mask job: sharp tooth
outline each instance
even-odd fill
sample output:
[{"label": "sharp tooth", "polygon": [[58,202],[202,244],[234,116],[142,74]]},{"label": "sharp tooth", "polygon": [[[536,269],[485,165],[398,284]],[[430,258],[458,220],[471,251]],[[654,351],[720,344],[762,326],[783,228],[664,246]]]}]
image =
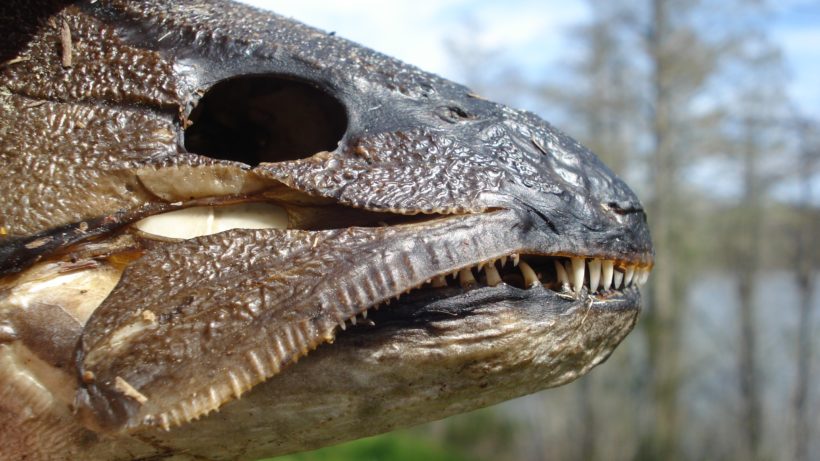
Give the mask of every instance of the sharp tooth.
[{"label": "sharp tooth", "polygon": [[570,283],[570,288],[572,287],[573,275],[573,270],[572,266],[571,261],[567,259],[567,260],[564,261],[563,266],[564,264],[565,271],[568,275],[568,279]]},{"label": "sharp tooth", "polygon": [[572,271],[573,287],[576,294],[580,293],[583,286],[584,279],[585,273],[585,262],[584,258],[571,258]]},{"label": "sharp tooth", "polygon": [[459,281],[462,288],[468,288],[468,287],[476,284],[476,281],[472,273],[471,269],[467,268],[463,269],[459,272]]},{"label": "sharp tooth", "polygon": [[613,278],[614,261],[610,260],[604,260],[602,263],[602,281],[603,289],[607,290],[611,287]]},{"label": "sharp tooth", "polygon": [[346,322],[344,321],[340,321],[339,324],[340,327],[343,331],[346,330]]},{"label": "sharp tooth", "polygon": [[563,265],[559,261],[555,260],[554,263],[559,284],[563,287],[565,286],[569,287],[570,283],[569,278],[565,269]]},{"label": "sharp tooth", "polygon": [[500,258],[501,265],[502,269],[506,264],[507,260],[508,257],[505,255]]},{"label": "sharp tooth", "polygon": [[363,320],[367,318],[368,312],[366,309],[362,314],[362,318]]},{"label": "sharp tooth", "polygon": [[484,267],[486,263],[487,262],[480,262],[477,266],[477,272],[479,272],[480,273]]},{"label": "sharp tooth", "polygon": [[351,324],[355,326],[357,321],[356,318],[355,314],[350,320]]},{"label": "sharp tooth", "polygon": [[437,288],[446,287],[447,285],[446,279],[445,276],[440,275],[435,277],[432,280],[432,286]]},{"label": "sharp tooth", "polygon": [[494,265],[488,265],[485,269],[487,284],[490,286],[495,286],[502,282],[502,280],[499,274]]},{"label": "sharp tooth", "polygon": [[614,274],[614,283],[613,288],[616,289],[620,289],[622,285],[623,275],[625,275],[621,272],[615,269]]},{"label": "sharp tooth", "polygon": [[520,255],[516,253],[514,253],[513,255],[512,253],[513,266],[515,267],[519,265],[520,257]]},{"label": "sharp tooth", "polygon": [[598,290],[601,273],[601,260],[597,259],[594,259],[588,262],[589,272],[590,288],[590,293],[594,293]]},{"label": "sharp tooth", "polygon": [[639,286],[642,286],[647,282],[649,274],[649,268],[644,268],[642,269],[638,269],[640,272],[635,283]]},{"label": "sharp tooth", "polygon": [[640,282],[643,276],[643,269],[640,267],[636,267],[634,271],[634,274],[632,282],[633,282],[633,285],[640,285]]},{"label": "sharp tooth", "polygon": [[534,286],[540,283],[539,279],[533,269],[524,261],[520,261],[518,266],[524,278],[524,283],[526,287]]},{"label": "sharp tooth", "polygon": [[631,283],[633,279],[635,272],[635,266],[627,266],[626,268],[626,272],[624,276],[624,286],[629,286]]}]

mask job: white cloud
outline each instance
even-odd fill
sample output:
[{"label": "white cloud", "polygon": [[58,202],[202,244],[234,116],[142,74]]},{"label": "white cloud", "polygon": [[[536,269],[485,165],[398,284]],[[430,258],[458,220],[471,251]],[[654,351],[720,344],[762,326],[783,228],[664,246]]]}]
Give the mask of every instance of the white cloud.
[{"label": "white cloud", "polygon": [[[445,48],[445,41],[468,34],[467,39],[481,48],[492,51],[531,78],[535,78],[572,52],[575,45],[566,34],[568,27],[582,23],[590,14],[586,2],[554,0],[511,0],[504,2],[488,0],[350,0],[342,2],[329,0],[241,0],[329,31],[448,78],[459,80],[463,69],[457,69]],[[816,84],[820,71],[820,29],[802,14],[797,19],[771,23],[772,35],[782,46],[793,76],[788,84],[790,94],[804,111],[820,118],[820,85]],[[804,0],[791,0],[790,7],[810,14],[818,9]]]},{"label": "white cloud", "polygon": [[[457,80],[459,68],[454,70],[444,42],[457,34],[474,33],[472,38],[478,47],[491,49],[516,61],[526,71],[528,67],[541,66],[556,59],[562,48],[563,33],[569,25],[577,23],[585,17],[587,10],[580,1],[569,4],[560,0],[518,0],[506,2],[479,0],[394,0],[389,2],[372,0],[352,0],[344,2],[319,0],[297,2],[290,0],[242,0],[247,3],[291,17],[316,27],[327,30],[432,72]],[[476,26],[474,31],[467,30],[468,23]]]},{"label": "white cloud", "polygon": [[245,2],[274,11],[328,31],[334,31],[339,35],[433,72],[444,73],[448,70],[447,58],[443,45],[443,38],[447,32],[447,25],[441,19],[447,9],[465,1],[461,0],[434,1],[428,0],[387,2],[371,0],[361,0],[341,2],[323,1],[313,1],[297,2],[285,0],[245,0]]}]

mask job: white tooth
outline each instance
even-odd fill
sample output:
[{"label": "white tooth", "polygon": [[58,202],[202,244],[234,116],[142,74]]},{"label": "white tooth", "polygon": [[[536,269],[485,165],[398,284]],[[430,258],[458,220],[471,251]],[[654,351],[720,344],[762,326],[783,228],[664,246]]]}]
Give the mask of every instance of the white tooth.
[{"label": "white tooth", "polygon": [[604,260],[602,263],[602,285],[604,290],[608,290],[611,286],[613,277],[614,261],[610,260]]},{"label": "white tooth", "polygon": [[516,253],[514,253],[513,255],[512,253],[513,266],[515,267],[519,265],[520,257],[520,255]]},{"label": "white tooth", "polygon": [[363,320],[367,318],[368,312],[366,309],[362,314],[362,318]]},{"label": "white tooth", "polygon": [[624,276],[624,286],[629,286],[631,283],[633,279],[635,272],[635,266],[627,266],[626,268],[626,272]]},{"label": "white tooth", "polygon": [[570,282],[569,283],[569,278],[565,269],[563,265],[559,261],[555,260],[554,263],[559,284],[563,287],[564,285],[569,286]]},{"label": "white tooth", "polygon": [[507,256],[505,255],[500,258],[501,266],[502,269],[506,264],[507,260]]},{"label": "white tooth", "polygon": [[343,331],[346,330],[346,325],[345,321],[340,321],[339,325],[340,327]]},{"label": "white tooth", "polygon": [[459,273],[459,279],[460,285],[464,288],[466,288],[477,283],[472,273],[471,269],[467,268],[468,269],[462,269]]},{"label": "white tooth", "polygon": [[636,267],[634,273],[633,280],[633,284],[637,286],[638,285],[640,285],[640,282],[643,276],[643,269],[640,267]]},{"label": "white tooth", "polygon": [[499,274],[494,265],[488,265],[485,269],[487,284],[490,286],[495,286],[502,282],[502,280]]},{"label": "white tooth", "polygon": [[636,281],[637,286],[642,286],[647,282],[649,274],[649,268],[642,268],[644,269],[639,269],[640,271],[639,277]]},{"label": "white tooth", "polygon": [[439,288],[448,286],[447,285],[447,284],[445,276],[443,276],[439,275],[439,276],[434,277],[431,282],[433,287]]},{"label": "white tooth", "polygon": [[262,229],[267,228],[286,229],[288,225],[288,216],[284,208],[273,204],[263,203],[247,203],[215,207],[207,206],[186,208],[148,217],[137,222],[133,225],[145,233],[171,238],[188,239],[204,235],[208,235],[232,229]]},{"label": "white tooth", "polygon": [[623,275],[625,275],[621,272],[615,269],[614,274],[614,283],[613,288],[616,289],[620,289],[622,285]]},{"label": "white tooth", "polygon": [[487,262],[480,262],[477,266],[477,272],[479,272],[480,273],[484,267],[486,263]]},{"label": "white tooth", "polygon": [[588,262],[589,272],[590,288],[590,293],[594,293],[598,290],[601,273],[601,261],[598,259],[594,259]]},{"label": "white tooth", "polygon": [[351,324],[355,326],[357,321],[356,318],[355,314],[350,320]]},{"label": "white tooth", "polygon": [[524,277],[524,283],[526,287],[534,286],[540,283],[539,279],[533,269],[524,261],[520,261],[518,265],[519,269]]},{"label": "white tooth", "polygon": [[574,291],[578,294],[580,293],[583,286],[584,279],[585,273],[585,260],[582,258],[571,258],[572,271],[573,285]]}]

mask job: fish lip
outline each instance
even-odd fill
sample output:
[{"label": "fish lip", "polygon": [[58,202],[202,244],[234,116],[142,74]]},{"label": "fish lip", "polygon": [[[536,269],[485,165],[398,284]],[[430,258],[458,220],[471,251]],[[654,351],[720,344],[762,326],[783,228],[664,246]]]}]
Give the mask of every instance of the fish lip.
[{"label": "fish lip", "polygon": [[[502,303],[511,308],[536,309],[538,316],[546,317],[564,315],[576,309],[634,312],[641,310],[641,293],[638,287],[630,286],[623,289],[611,291],[606,298],[597,298],[587,294],[578,298],[559,293],[540,285],[529,288],[520,288],[503,283],[494,287],[486,286],[457,292],[458,288],[439,289],[443,292],[412,293],[386,308],[376,311],[369,317],[373,322],[363,324],[364,328],[378,328],[382,326],[401,328],[428,325],[438,320],[455,319],[462,316],[471,315],[488,305]],[[358,328],[353,328],[350,332],[357,332]]]}]

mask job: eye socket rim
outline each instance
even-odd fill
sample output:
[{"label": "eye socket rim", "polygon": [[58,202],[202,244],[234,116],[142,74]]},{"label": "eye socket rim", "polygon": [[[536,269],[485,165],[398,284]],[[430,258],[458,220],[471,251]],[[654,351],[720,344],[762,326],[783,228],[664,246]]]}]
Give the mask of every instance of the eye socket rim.
[{"label": "eye socket rim", "polygon": [[267,72],[235,75],[214,82],[205,89],[197,90],[195,99],[189,104],[190,110],[182,117],[180,147],[183,152],[219,160],[236,162],[253,168],[262,164],[306,159],[322,151],[336,151],[348,134],[351,118],[349,107],[328,82],[286,73]]}]

